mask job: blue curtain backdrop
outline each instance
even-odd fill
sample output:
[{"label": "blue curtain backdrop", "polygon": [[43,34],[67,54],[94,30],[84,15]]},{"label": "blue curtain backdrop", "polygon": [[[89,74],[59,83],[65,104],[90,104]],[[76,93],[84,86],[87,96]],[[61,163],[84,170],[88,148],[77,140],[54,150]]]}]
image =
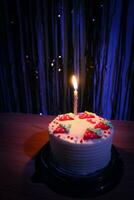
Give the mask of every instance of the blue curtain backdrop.
[{"label": "blue curtain backdrop", "polygon": [[134,32],[134,0],[122,1],[124,0],[112,0],[106,1],[92,0],[47,0],[49,1],[41,0],[1,0],[0,3],[0,112],[17,112],[32,113],[55,114],[69,112],[73,111],[73,88],[70,80],[72,75],[75,74],[79,80],[79,111],[89,110],[107,118],[129,120],[134,120]]}]

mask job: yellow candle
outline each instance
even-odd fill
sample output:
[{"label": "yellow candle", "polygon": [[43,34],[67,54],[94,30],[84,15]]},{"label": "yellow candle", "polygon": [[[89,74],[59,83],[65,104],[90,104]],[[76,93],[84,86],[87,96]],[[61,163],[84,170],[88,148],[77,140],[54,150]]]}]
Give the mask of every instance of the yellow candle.
[{"label": "yellow candle", "polygon": [[74,114],[77,115],[78,101],[78,90],[77,92],[78,86],[77,81],[74,75],[73,74],[72,80],[74,88]]}]

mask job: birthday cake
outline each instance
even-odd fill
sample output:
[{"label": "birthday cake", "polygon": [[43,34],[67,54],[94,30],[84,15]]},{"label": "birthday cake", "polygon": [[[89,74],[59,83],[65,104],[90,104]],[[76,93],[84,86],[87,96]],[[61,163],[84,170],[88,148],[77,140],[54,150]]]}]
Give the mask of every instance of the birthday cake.
[{"label": "birthday cake", "polygon": [[59,115],[50,123],[48,128],[49,130],[50,147],[51,149],[52,159],[56,166],[67,173],[78,175],[85,175],[90,174],[102,169],[107,166],[111,159],[111,152],[112,140],[114,132],[113,127],[111,122],[93,113],[85,111],[76,115],[72,113],[68,113]]}]

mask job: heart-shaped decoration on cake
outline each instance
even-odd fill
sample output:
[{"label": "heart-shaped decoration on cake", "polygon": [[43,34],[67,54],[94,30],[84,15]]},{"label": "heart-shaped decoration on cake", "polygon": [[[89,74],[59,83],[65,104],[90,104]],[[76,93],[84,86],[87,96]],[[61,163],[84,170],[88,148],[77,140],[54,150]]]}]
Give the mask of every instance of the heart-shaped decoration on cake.
[{"label": "heart-shaped decoration on cake", "polygon": [[84,134],[83,138],[84,140],[93,139],[97,139],[102,137],[98,135],[94,132],[88,129],[87,129]]},{"label": "heart-shaped decoration on cake", "polygon": [[80,119],[95,118],[95,116],[91,113],[85,111],[84,113],[80,113],[79,116]]},{"label": "heart-shaped decoration on cake", "polygon": [[101,120],[98,124],[96,124],[94,128],[100,128],[104,130],[109,130],[107,129],[113,128],[113,126],[111,122],[112,121],[107,120],[103,119],[105,120]]},{"label": "heart-shaped decoration on cake", "polygon": [[96,124],[94,128],[100,128],[104,130],[107,130],[111,127],[109,126],[108,125],[103,123],[104,122],[98,122],[100,123]]},{"label": "heart-shaped decoration on cake", "polygon": [[69,125],[59,124],[53,132],[54,134],[61,133],[68,133],[70,129],[71,125]]},{"label": "heart-shaped decoration on cake", "polygon": [[70,114],[67,114],[59,116],[58,120],[60,121],[73,120],[74,120],[73,116]]},{"label": "heart-shaped decoration on cake", "polygon": [[98,139],[102,137],[103,135],[103,134],[100,128],[95,129],[93,128],[87,128],[84,134],[83,138],[84,140],[93,139]]}]

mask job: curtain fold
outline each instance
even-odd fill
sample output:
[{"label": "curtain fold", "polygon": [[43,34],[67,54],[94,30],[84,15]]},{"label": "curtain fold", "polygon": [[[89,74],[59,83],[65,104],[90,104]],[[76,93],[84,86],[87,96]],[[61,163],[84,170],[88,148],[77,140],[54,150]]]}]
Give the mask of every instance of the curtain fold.
[{"label": "curtain fold", "polygon": [[134,0],[125,1],[119,0],[102,1],[92,0],[75,0],[71,1],[61,0],[26,0],[22,1],[18,0],[1,0],[0,3],[0,112],[17,112],[46,114],[58,114],[68,112],[73,112],[73,87],[71,81],[71,76],[75,73],[79,82],[79,111],[89,110],[110,119],[134,120],[134,91],[133,87],[134,83]]}]

